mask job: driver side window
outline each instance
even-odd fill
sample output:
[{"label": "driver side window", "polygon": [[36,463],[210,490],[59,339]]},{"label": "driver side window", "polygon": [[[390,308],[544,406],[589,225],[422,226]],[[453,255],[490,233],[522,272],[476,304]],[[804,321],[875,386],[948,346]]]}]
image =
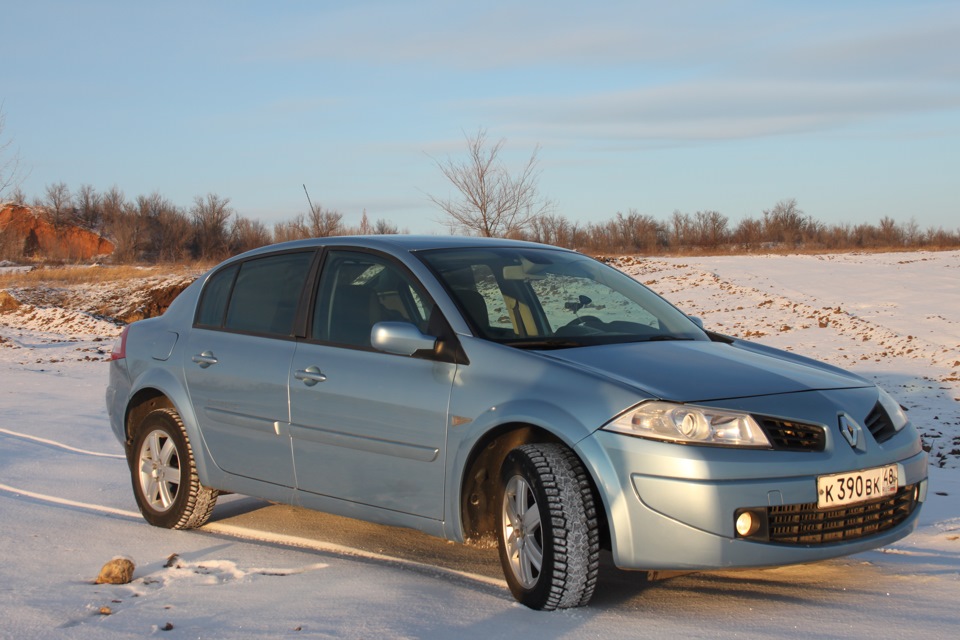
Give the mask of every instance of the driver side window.
[{"label": "driver side window", "polygon": [[371,348],[370,336],[372,328],[377,322],[388,321],[409,322],[425,333],[434,303],[416,282],[396,264],[378,255],[361,252],[334,250],[327,255],[322,272],[312,320],[312,338],[319,341],[360,348]]}]

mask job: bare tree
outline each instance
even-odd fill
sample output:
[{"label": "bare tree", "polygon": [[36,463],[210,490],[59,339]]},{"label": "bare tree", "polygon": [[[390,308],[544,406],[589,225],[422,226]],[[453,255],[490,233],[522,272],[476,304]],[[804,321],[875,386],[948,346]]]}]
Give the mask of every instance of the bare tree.
[{"label": "bare tree", "polygon": [[626,251],[641,251],[647,253],[653,253],[658,246],[666,245],[668,235],[666,229],[650,215],[642,214],[631,208],[626,215],[618,211],[613,222],[615,235],[619,240]]},{"label": "bare tree", "polygon": [[94,189],[92,185],[84,184],[77,191],[73,197],[77,220],[81,225],[90,230],[97,232],[101,231],[103,222],[102,198],[100,194]]},{"label": "bare tree", "polygon": [[697,244],[703,247],[714,249],[726,241],[728,233],[727,230],[728,218],[717,211],[711,210],[709,211],[700,211],[696,212],[693,222],[697,236]]},{"label": "bare tree", "polygon": [[812,220],[797,206],[797,201],[791,198],[779,201],[772,209],[763,211],[763,230],[766,241],[796,245],[802,242]]},{"label": "bare tree", "polygon": [[732,237],[733,241],[745,248],[749,249],[758,247],[761,244],[763,236],[763,225],[761,221],[751,217],[747,217],[739,222],[733,232]]},{"label": "bare tree", "polygon": [[11,187],[15,188],[19,186],[21,169],[19,153],[11,152],[12,140],[4,140],[3,135],[5,127],[5,115],[2,110],[2,104],[0,104],[0,202],[4,201],[3,195],[6,190]]},{"label": "bare tree", "polygon": [[124,200],[119,204],[119,208],[112,211],[109,224],[109,234],[115,246],[112,256],[117,263],[132,263],[139,259],[144,240],[147,233],[144,219],[139,216],[132,204]]},{"label": "bare tree", "polygon": [[192,229],[191,220],[181,207],[170,205],[161,209],[157,218],[153,221],[152,232],[152,238],[157,258],[160,262],[179,262],[187,258],[190,252],[190,233]]},{"label": "bare tree", "polygon": [[683,247],[692,244],[693,232],[693,223],[689,215],[678,210],[674,210],[670,220],[671,238],[672,245],[676,248]]},{"label": "bare tree", "polygon": [[228,224],[233,211],[229,206],[230,198],[224,198],[209,192],[205,197],[196,196],[190,213],[193,219],[198,256],[202,259],[215,259],[223,257],[228,249]]},{"label": "bare tree", "polygon": [[138,229],[142,231],[139,249],[142,256],[151,261],[172,262],[181,260],[188,252],[191,227],[190,221],[184,211],[156,191],[148,196],[141,195],[136,198],[133,210],[139,221]]},{"label": "bare tree", "polygon": [[373,233],[373,228],[370,224],[366,209],[363,209],[360,225],[358,231],[360,235],[369,235]]},{"label": "bare tree", "polygon": [[532,225],[534,220],[553,211],[554,203],[541,197],[537,186],[539,178],[538,161],[539,146],[535,147],[525,166],[517,174],[512,174],[501,161],[500,154],[505,143],[504,138],[493,144],[488,143],[486,130],[481,127],[473,137],[467,136],[467,158],[463,160],[448,159],[443,162],[434,160],[441,172],[460,194],[460,198],[442,198],[432,195],[428,197],[448,216],[446,222],[452,229],[488,237],[517,236]]},{"label": "bare tree", "polygon": [[293,220],[286,222],[278,222],[274,224],[273,237],[273,242],[283,242],[304,239],[310,237],[303,214],[298,214]]},{"label": "bare tree", "polygon": [[72,198],[68,187],[63,181],[46,186],[43,198],[37,201],[38,206],[43,208],[49,221],[54,227],[58,229],[66,223],[71,222],[73,217],[73,211]]},{"label": "bare tree", "polygon": [[128,204],[124,192],[117,186],[115,185],[101,195],[101,205],[106,223],[108,223],[114,218],[122,215]]},{"label": "bare tree", "polygon": [[271,234],[264,224],[257,220],[252,220],[248,218],[238,216],[234,219],[231,230],[230,237],[230,249],[231,253],[240,253],[270,244],[272,240]]},{"label": "bare tree", "polygon": [[7,200],[19,206],[26,206],[27,197],[25,193],[18,184],[10,190]]},{"label": "bare tree", "polygon": [[334,210],[324,209],[319,205],[311,206],[307,221],[309,233],[311,237],[329,237],[343,234],[342,214]]},{"label": "bare tree", "polygon": [[105,235],[113,241],[115,247],[112,256],[113,260],[119,263],[130,263],[138,259],[145,232],[143,226],[144,222],[136,213],[133,205],[127,200],[123,191],[116,185],[102,194],[101,201]]},{"label": "bare tree", "polygon": [[385,219],[381,218],[374,223],[371,231],[373,234],[384,235],[392,235],[400,233],[399,228],[394,224]]},{"label": "bare tree", "polygon": [[908,246],[918,246],[919,244],[921,234],[917,223],[915,219],[911,218],[912,219],[903,226],[903,231],[904,243]]},{"label": "bare tree", "polygon": [[565,216],[556,214],[548,214],[537,217],[533,222],[528,235],[533,241],[572,248],[575,244],[574,237],[578,228],[576,223],[572,223]]}]

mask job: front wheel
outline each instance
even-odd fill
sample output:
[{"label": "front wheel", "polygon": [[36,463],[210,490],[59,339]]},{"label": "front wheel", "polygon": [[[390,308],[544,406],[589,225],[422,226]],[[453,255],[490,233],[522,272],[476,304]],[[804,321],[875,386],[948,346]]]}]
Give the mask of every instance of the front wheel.
[{"label": "front wheel", "polygon": [[199,527],[207,522],[216,503],[219,491],[204,487],[199,481],[193,456],[182,420],[173,408],[161,408],[151,412],[142,420],[135,433],[131,452],[130,467],[135,498],[142,515],[151,525],[174,529],[186,529]]},{"label": "front wheel", "polygon": [[583,606],[590,600],[596,584],[599,564],[599,535],[593,492],[582,464],[570,449],[560,444],[545,443],[524,445],[508,453],[501,469],[501,507],[498,512],[498,530],[499,554],[505,577],[512,593],[519,602],[531,608],[547,610]]}]

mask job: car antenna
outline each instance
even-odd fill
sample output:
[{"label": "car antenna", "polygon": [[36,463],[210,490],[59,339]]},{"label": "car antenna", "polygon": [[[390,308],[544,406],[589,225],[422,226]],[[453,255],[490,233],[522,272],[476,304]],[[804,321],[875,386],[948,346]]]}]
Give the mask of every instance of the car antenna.
[{"label": "car antenna", "polygon": [[306,186],[305,187],[305,184],[302,185],[306,195],[310,209],[311,215],[315,211]]}]

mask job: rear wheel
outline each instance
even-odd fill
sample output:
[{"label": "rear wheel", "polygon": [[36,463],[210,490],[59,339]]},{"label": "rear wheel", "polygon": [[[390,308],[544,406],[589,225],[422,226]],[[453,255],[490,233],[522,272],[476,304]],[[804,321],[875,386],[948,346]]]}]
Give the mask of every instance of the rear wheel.
[{"label": "rear wheel", "polygon": [[510,589],[516,599],[530,608],[548,610],[586,605],[592,595],[596,584],[599,564],[599,536],[593,493],[582,464],[570,449],[560,444],[546,443],[524,445],[508,453],[501,470],[501,507],[498,512],[498,536],[500,560]]},{"label": "rear wheel", "polygon": [[192,452],[182,420],[173,408],[161,408],[151,412],[142,420],[135,433],[131,454],[130,464],[134,494],[141,513],[147,522],[155,526],[174,529],[196,528],[207,522],[216,503],[218,491],[204,487],[199,481]]}]

